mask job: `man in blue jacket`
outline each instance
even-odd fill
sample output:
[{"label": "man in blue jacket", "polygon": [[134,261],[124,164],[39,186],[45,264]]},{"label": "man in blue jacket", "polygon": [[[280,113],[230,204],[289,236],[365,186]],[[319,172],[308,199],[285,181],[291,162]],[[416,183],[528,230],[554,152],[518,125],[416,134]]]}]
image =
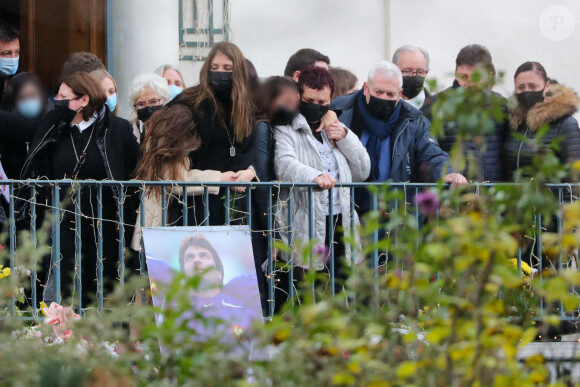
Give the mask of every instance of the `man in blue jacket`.
[{"label": "man in blue jacket", "polygon": [[[422,116],[421,112],[411,106],[401,98],[403,81],[400,69],[391,62],[383,61],[373,66],[362,89],[355,93],[340,97],[331,103],[332,108],[343,110],[339,120],[359,136],[371,159],[371,173],[367,181],[376,182],[390,181],[395,182],[433,182],[443,177],[444,182],[461,185],[467,182],[464,176],[452,171],[448,154],[441,150],[436,140],[431,137],[429,132],[430,124],[429,120]],[[355,200],[360,214],[369,211],[369,197],[360,193]]]}]

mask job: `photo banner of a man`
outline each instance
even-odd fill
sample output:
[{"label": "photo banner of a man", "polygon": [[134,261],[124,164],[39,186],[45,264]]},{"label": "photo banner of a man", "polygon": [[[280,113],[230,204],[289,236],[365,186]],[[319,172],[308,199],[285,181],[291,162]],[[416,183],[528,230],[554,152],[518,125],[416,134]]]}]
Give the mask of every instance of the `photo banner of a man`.
[{"label": "photo banner of a man", "polygon": [[[173,281],[175,273],[182,273],[186,277],[200,276],[199,285],[189,290],[191,301],[191,310],[183,313],[183,318],[189,320],[188,327],[194,329],[196,337],[191,339],[200,341],[212,337],[220,337],[222,342],[237,344],[241,343],[251,350],[251,339],[248,334],[255,323],[263,321],[249,228],[245,226],[231,226],[213,227],[164,227],[143,229],[143,237],[148,273],[150,281],[153,305],[162,310],[170,307],[163,289]],[[209,321],[220,321],[215,324],[208,324],[195,318],[198,314]],[[162,313],[156,313],[156,322],[162,324]]]}]

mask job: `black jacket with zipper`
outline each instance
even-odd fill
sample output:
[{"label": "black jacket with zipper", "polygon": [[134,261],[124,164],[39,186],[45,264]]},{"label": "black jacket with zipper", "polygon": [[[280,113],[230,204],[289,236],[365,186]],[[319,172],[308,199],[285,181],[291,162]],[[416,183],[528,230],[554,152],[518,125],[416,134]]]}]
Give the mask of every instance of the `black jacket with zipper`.
[{"label": "black jacket with zipper", "polygon": [[[580,159],[580,131],[577,120],[571,115],[576,113],[580,104],[580,100],[573,90],[560,85],[551,85],[551,91],[543,102],[537,104],[527,110],[518,105],[511,109],[509,113],[509,120],[511,129],[504,144],[503,151],[503,162],[505,173],[509,180],[514,180],[516,171],[521,168],[531,166],[534,156],[549,149],[549,144],[555,140],[559,140],[558,149],[553,151],[562,164]],[[539,129],[546,125],[548,129],[538,144],[535,142]]]},{"label": "black jacket with zipper", "polygon": [[[20,174],[20,179],[57,179],[61,176],[50,176],[51,144],[60,141],[62,130],[68,123],[63,122],[55,111],[50,112],[40,120],[26,120],[14,114],[0,111],[0,137],[7,146],[29,142],[29,152]],[[137,162],[139,151],[139,145],[133,133],[132,128],[129,122],[115,115],[104,105],[99,111],[95,123],[95,139],[101,155],[108,179],[113,180],[129,180],[132,176]],[[24,220],[28,212],[31,195],[31,187],[23,184],[18,190],[17,196],[24,200],[18,200],[17,204],[18,220]],[[51,195],[48,189],[37,190],[41,200],[49,200]],[[115,196],[119,195],[119,187],[111,187]]]},{"label": "black jacket with zipper", "polygon": [[[501,156],[502,146],[507,130],[507,122],[494,120],[494,125],[493,129],[486,133],[479,139],[473,138],[462,141],[463,151],[467,167],[461,172],[467,177],[470,169],[469,162],[470,155],[472,156],[476,165],[474,166],[477,173],[475,177],[478,181],[493,182],[505,181],[505,177],[503,173],[501,162]],[[450,153],[457,141],[458,129],[458,124],[454,121],[445,121],[443,127],[443,136],[438,139],[441,147],[445,152]],[[453,86],[427,99],[421,110],[426,117],[431,120],[433,115],[432,108],[440,95],[461,86],[455,80]],[[499,94],[490,90],[487,101],[491,101],[491,98],[498,98],[504,106],[503,111],[508,110],[504,105],[508,102]]]}]

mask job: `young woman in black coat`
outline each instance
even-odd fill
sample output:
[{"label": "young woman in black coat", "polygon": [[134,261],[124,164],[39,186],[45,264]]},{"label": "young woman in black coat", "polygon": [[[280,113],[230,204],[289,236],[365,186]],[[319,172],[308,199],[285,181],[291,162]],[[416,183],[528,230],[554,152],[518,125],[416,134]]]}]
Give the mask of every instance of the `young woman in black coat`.
[{"label": "young woman in black coat", "polygon": [[[546,152],[553,152],[563,165],[580,159],[580,131],[577,120],[572,116],[578,111],[580,100],[573,90],[562,85],[551,83],[543,66],[537,62],[526,62],[517,69],[515,75],[515,96],[518,103],[510,109],[509,114],[510,130],[504,143],[503,150],[503,158],[504,171],[509,180],[517,181],[519,177],[527,178],[534,172],[530,169],[517,172],[521,169],[533,167],[533,156]],[[528,264],[534,268],[540,269],[539,261],[535,255],[536,244],[540,241],[535,238],[522,238],[522,257]],[[543,256],[541,269],[546,270],[555,269],[552,261]],[[547,227],[549,231],[556,232],[555,225],[555,219],[551,222],[545,219],[542,223],[541,227]],[[569,201],[574,193],[569,188],[562,192],[564,201]],[[537,138],[540,129],[547,126],[547,130],[541,139]],[[549,146],[556,140],[559,146],[553,147]]]},{"label": "young woman in black coat", "polygon": [[[257,106],[256,121],[252,134],[252,151],[253,155],[252,162],[259,180],[267,182],[276,180],[274,169],[274,152],[275,142],[273,136],[273,125],[286,125],[297,116],[300,100],[298,85],[293,79],[277,76],[269,77],[257,90],[255,101]],[[268,230],[275,227],[274,208],[277,202],[277,190],[273,188],[271,202],[268,198],[270,192],[267,188],[257,188],[252,191],[252,243],[263,309],[266,316],[269,312],[268,288],[265,264],[267,260],[270,247],[268,240]],[[272,213],[272,225],[268,227],[268,213]],[[276,239],[275,234],[271,238]]]},{"label": "young woman in black coat", "polygon": [[[526,62],[517,69],[515,75],[515,96],[518,103],[510,109],[509,114],[510,131],[504,143],[503,150],[503,159],[504,171],[509,180],[516,180],[516,170],[531,166],[534,156],[549,149],[549,144],[555,140],[559,140],[558,150],[553,150],[562,164],[568,163],[580,159],[580,131],[577,120],[572,116],[578,111],[580,100],[574,90],[564,86],[550,83],[544,67],[539,62]],[[542,138],[539,147],[534,144],[539,129],[547,125],[549,129]]]},{"label": "young woman in black coat", "polygon": [[[39,120],[27,120],[14,114],[0,111],[0,136],[9,145],[29,142],[29,152],[20,174],[21,179],[129,180],[137,162],[139,147],[129,122],[114,115],[105,105],[106,97],[98,82],[87,73],[78,72],[66,78],[61,85],[55,100],[55,109]],[[100,196],[97,188],[85,186],[81,190],[80,208],[82,213],[79,235],[81,244],[77,243],[74,210],[77,196],[62,186],[60,193],[61,205],[60,238],[61,287],[63,296],[74,296],[75,304],[84,306],[97,300],[97,293],[103,290],[105,297],[118,277],[119,256],[118,199],[121,187],[104,187]],[[53,257],[52,265],[47,259],[42,263],[38,278],[43,284],[44,301],[49,302],[55,300],[54,272],[52,268],[57,257]],[[16,206],[18,219],[30,218],[31,186],[23,186],[19,191]],[[53,206],[52,189],[38,189],[36,211]],[[98,241],[102,236],[102,273],[103,283],[98,283]],[[75,288],[77,275],[82,279],[82,292]],[[77,248],[81,250],[82,259],[79,266],[75,260]],[[98,221],[98,201],[102,204],[102,223]],[[126,224],[134,224],[128,213],[124,220]],[[103,232],[99,236],[100,225]],[[55,242],[53,233],[51,240]]]},{"label": "young woman in black coat", "polygon": [[[190,152],[191,166],[199,170],[214,170],[229,174],[229,181],[247,182],[255,179],[256,175],[252,166],[251,135],[254,122],[254,107],[250,88],[247,63],[240,49],[232,43],[220,42],[212,48],[200,72],[200,81],[198,85],[185,90],[168,105],[181,104],[191,109],[195,124],[195,129],[201,140],[201,147]],[[226,209],[231,207],[225,200],[226,189],[222,189],[219,195],[210,195],[207,204],[204,195],[194,197],[193,204],[188,210],[188,225],[224,225],[226,221]],[[170,222],[179,225],[183,224],[183,204],[174,200],[167,211]],[[172,120],[172,109],[163,109],[158,112],[158,120]],[[230,212],[232,220],[243,215]],[[206,218],[206,208],[208,213]]]}]

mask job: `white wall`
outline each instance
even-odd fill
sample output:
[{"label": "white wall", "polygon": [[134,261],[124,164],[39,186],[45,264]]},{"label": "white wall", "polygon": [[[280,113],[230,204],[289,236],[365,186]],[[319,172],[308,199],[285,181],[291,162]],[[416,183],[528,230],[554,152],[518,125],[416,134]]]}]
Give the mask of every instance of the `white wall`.
[{"label": "white wall", "polygon": [[[390,1],[391,26],[390,46],[393,51],[398,47],[405,44],[410,44],[426,47],[431,57],[431,71],[428,77],[436,77],[444,88],[450,86],[455,66],[455,57],[463,46],[474,43],[482,44],[490,50],[497,71],[506,71],[506,82],[499,86],[506,95],[513,93],[513,75],[517,67],[525,61],[532,60],[541,62],[547,70],[549,76],[580,91],[580,79],[578,72],[580,61],[580,25],[576,25],[571,37],[561,41],[554,41],[547,38],[554,33],[556,38],[565,36],[564,29],[572,25],[570,15],[562,14],[565,20],[555,19],[548,19],[548,24],[543,28],[549,32],[545,35],[540,27],[540,18],[544,10],[553,5],[562,5],[568,8],[576,19],[576,23],[580,23],[580,0],[560,0],[556,1],[538,0],[415,0],[411,1],[394,0]],[[550,21],[561,23],[554,26]]]},{"label": "white wall", "polygon": [[[370,65],[380,60],[389,59],[396,48],[404,44],[412,44],[426,47],[432,58],[430,77],[439,79],[441,89],[451,84],[457,52],[466,44],[479,43],[489,48],[498,71],[506,71],[506,82],[498,87],[505,95],[513,92],[513,74],[518,65],[528,60],[537,60],[544,64],[550,76],[580,91],[580,77],[576,76],[580,60],[580,25],[576,25],[573,20],[580,24],[580,1],[576,0],[384,0],[231,0],[231,23],[232,39],[253,62],[262,77],[282,74],[288,57],[298,49],[307,47],[314,48],[329,56],[332,64],[352,70],[363,81]],[[129,110],[126,91],[130,81],[137,73],[151,71],[163,63],[177,63],[179,58],[178,35],[178,0],[114,0],[113,17],[113,48],[115,77],[119,85],[121,115],[127,117]],[[572,12],[554,27],[548,18],[549,26],[540,27],[541,14],[552,5],[563,5]],[[195,85],[202,62],[180,61],[179,65],[183,72],[187,86]],[[563,31],[573,27],[572,35],[561,41],[554,41],[547,38],[554,32]]]},{"label": "white wall", "polygon": [[[282,75],[288,58],[300,48],[314,48],[330,57],[332,65],[343,67],[353,71],[361,79],[366,76],[370,65],[384,58],[387,50],[387,42],[385,30],[385,1],[381,0],[232,0],[231,19],[232,41],[240,47],[246,57],[252,61],[257,69],[259,76]],[[181,61],[180,66],[185,74],[187,84],[192,85],[197,81],[200,67],[200,62]]]},{"label": "white wall", "polygon": [[162,63],[177,63],[179,58],[178,17],[178,0],[118,0],[113,2],[113,62],[114,77],[118,85],[119,95],[120,116],[128,118],[132,110],[129,104],[127,91],[132,78],[139,73],[152,72]]}]

